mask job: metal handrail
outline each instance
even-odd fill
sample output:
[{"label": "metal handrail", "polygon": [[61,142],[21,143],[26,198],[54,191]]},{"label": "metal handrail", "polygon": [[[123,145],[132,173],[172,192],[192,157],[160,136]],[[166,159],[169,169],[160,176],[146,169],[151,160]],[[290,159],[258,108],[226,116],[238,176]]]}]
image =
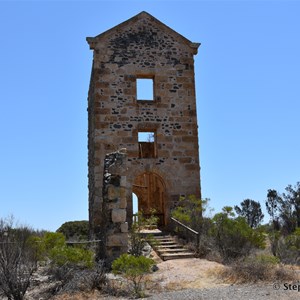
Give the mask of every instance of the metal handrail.
[{"label": "metal handrail", "polygon": [[189,227],[172,217],[170,219],[177,224],[189,231],[195,235],[196,235],[196,241],[197,247],[197,251],[199,250],[200,240],[200,236],[199,232],[196,231]]}]

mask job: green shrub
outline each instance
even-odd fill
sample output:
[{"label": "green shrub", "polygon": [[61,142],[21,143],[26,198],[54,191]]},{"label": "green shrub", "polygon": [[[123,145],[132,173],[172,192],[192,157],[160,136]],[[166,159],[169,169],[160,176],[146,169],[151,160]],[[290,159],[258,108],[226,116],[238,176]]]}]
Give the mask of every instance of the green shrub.
[{"label": "green shrub", "polygon": [[143,247],[144,248],[146,244],[146,240],[141,233],[140,233],[138,224],[137,223],[133,223],[130,232],[130,251],[129,249],[130,254],[131,254],[137,257],[142,255],[143,251]]},{"label": "green shrub", "polygon": [[286,237],[286,241],[289,246],[290,249],[293,250],[300,251],[300,228],[297,228],[294,232]]},{"label": "green shrub", "polygon": [[227,207],[220,213],[216,214],[213,218],[214,225],[212,229],[211,228],[211,233],[215,239],[216,245],[224,261],[227,262],[231,260],[240,257],[247,256],[253,248],[265,248],[265,235],[258,230],[252,229],[247,223],[244,218],[240,217],[236,218],[232,218],[233,215],[231,210]]},{"label": "green shrub", "polygon": [[173,218],[174,218],[183,223],[187,225],[191,225],[191,215],[189,209],[186,209],[188,208],[182,206],[178,206],[173,210],[171,214]]},{"label": "green shrub", "polygon": [[43,261],[47,260],[48,257],[49,259],[49,255],[53,248],[57,248],[64,247],[65,245],[65,238],[63,234],[62,233],[46,232],[42,237],[38,236],[33,236],[28,239],[28,242],[35,251],[39,261]]},{"label": "green shrub", "polygon": [[112,263],[112,272],[115,274],[120,274],[124,276],[127,280],[133,284],[133,291],[136,296],[143,296],[142,289],[143,278],[146,274],[151,272],[151,268],[154,264],[154,261],[152,259],[141,256],[137,257],[129,254],[123,254],[117,259]]},{"label": "green shrub", "polygon": [[65,239],[65,237],[62,233],[58,233],[48,232],[41,239],[41,247],[44,252],[44,258],[50,260],[50,267],[48,271],[51,276],[56,280],[60,282],[56,288],[57,291],[62,290],[67,287],[72,287],[72,285],[76,291],[75,284],[75,279],[77,275],[87,269],[91,269],[94,265],[94,253],[91,251],[80,247],[74,246],[67,246]]},{"label": "green shrub", "polygon": [[196,230],[200,232],[202,231],[202,221],[203,213],[207,210],[208,206],[208,203],[209,199],[200,199],[198,198],[194,195],[190,195],[187,197],[180,197],[178,206],[174,209],[173,209],[171,213],[172,217]]},{"label": "green shrub", "polygon": [[280,259],[279,258],[272,255],[260,254],[261,255],[256,255],[255,258],[256,261],[259,262],[270,265],[276,265],[280,263]]},{"label": "green shrub", "polygon": [[33,237],[30,242],[30,243],[35,245],[35,250],[40,260],[45,260],[50,259],[52,266],[61,266],[65,265],[72,266],[76,265],[80,267],[84,267],[91,268],[94,262],[94,255],[92,251],[84,249],[78,246],[67,246],[65,237],[62,233],[46,232],[43,237]]},{"label": "green shrub", "polygon": [[65,237],[62,233],[48,232],[46,232],[42,239],[43,245],[44,246],[46,251],[52,251],[50,250],[56,247],[62,247],[64,246],[66,241]]},{"label": "green shrub", "polygon": [[280,238],[279,236],[276,246],[276,253],[278,257],[279,257],[281,262],[288,264],[295,264],[299,265],[300,263],[300,228],[297,228],[293,233],[285,237],[281,236]]},{"label": "green shrub", "polygon": [[147,228],[147,226],[151,227],[155,227],[156,228],[158,224],[159,220],[159,217],[155,214],[157,213],[156,209],[150,209],[150,216],[144,219],[144,224]]},{"label": "green shrub", "polygon": [[88,239],[89,229],[89,225],[88,221],[82,220],[84,221],[68,221],[61,225],[59,229],[57,229],[57,232],[64,234],[65,238],[68,240],[86,240]]},{"label": "green shrub", "polygon": [[52,264],[59,266],[67,265],[71,266],[76,265],[82,267],[90,268],[93,267],[94,261],[93,252],[92,252],[88,250],[76,247],[74,247],[63,245],[65,246],[59,247],[55,247],[49,251],[49,257],[51,261]]}]

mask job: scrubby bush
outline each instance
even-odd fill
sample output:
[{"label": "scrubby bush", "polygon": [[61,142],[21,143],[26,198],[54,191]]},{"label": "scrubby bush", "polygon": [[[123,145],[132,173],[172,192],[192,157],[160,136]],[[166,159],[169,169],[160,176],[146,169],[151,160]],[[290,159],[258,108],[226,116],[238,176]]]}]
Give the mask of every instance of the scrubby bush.
[{"label": "scrubby bush", "polygon": [[112,263],[112,272],[115,274],[120,274],[124,276],[133,286],[133,291],[135,295],[139,297],[143,296],[142,287],[143,280],[146,274],[151,272],[151,268],[154,264],[154,261],[152,259],[142,256],[136,257],[132,255],[128,254],[123,254]]},{"label": "scrubby bush", "polygon": [[140,232],[139,227],[140,226],[136,223],[133,223],[130,232],[130,236],[129,242],[130,240],[130,246],[129,253],[137,257],[142,255],[143,254],[143,250],[146,244],[146,240]]},{"label": "scrubby bush", "polygon": [[66,241],[65,236],[61,233],[50,232],[46,232],[42,238],[41,239],[42,244],[41,245],[47,253],[53,249],[54,248],[58,247],[62,247],[64,246]]},{"label": "scrubby bush", "polygon": [[300,228],[297,228],[293,233],[285,237],[283,236],[279,237],[276,246],[276,253],[279,258],[283,263],[300,265]]},{"label": "scrubby bush", "polygon": [[49,259],[52,266],[57,266],[59,267],[68,265],[69,266],[74,266],[90,268],[93,266],[94,260],[94,255],[92,251],[85,249],[80,246],[67,246],[65,236],[61,233],[47,232],[41,237],[36,237],[30,242],[35,242],[36,246],[36,250],[39,255],[40,259],[46,260]]},{"label": "scrubby bush", "polygon": [[135,256],[140,256],[142,255],[142,251],[145,245],[146,245],[146,241],[144,237],[141,233],[142,230],[145,229],[145,218],[142,212],[138,210],[137,217],[131,227],[129,234],[129,244],[130,246],[129,253]]},{"label": "scrubby bush", "polygon": [[61,228],[57,229],[57,231],[63,234],[67,240],[86,240],[88,239],[89,231],[89,225],[88,221],[82,220],[84,221],[70,221],[66,222],[59,227]]},{"label": "scrubby bush", "polygon": [[[103,261],[98,261],[93,269],[65,269],[66,271],[70,271],[65,274],[61,273],[61,274],[57,274],[57,279],[59,275],[63,278],[60,279],[61,283],[60,289],[59,293],[74,293],[80,291],[89,291],[97,289],[102,290],[107,285],[107,281],[106,272]],[[59,268],[56,270],[63,270],[63,268]]]},{"label": "scrubby bush", "polygon": [[59,266],[66,266],[64,265],[73,266],[75,265],[79,267],[89,268],[93,267],[93,254],[91,251],[81,248],[77,247],[73,247],[64,245],[65,246],[59,247],[55,247],[51,250],[49,252],[49,257],[51,261],[52,264]]},{"label": "scrubby bush", "polygon": [[245,256],[247,256],[253,248],[265,248],[265,237],[263,233],[258,230],[252,229],[242,217],[233,218],[234,214],[231,207],[224,207],[223,212],[215,215],[212,219],[214,223],[211,233],[215,240],[216,245],[225,263],[230,261],[230,260]]},{"label": "scrubby bush", "polygon": [[202,233],[203,229],[203,219],[204,221],[203,215],[208,208],[209,199],[199,199],[194,195],[190,195],[187,197],[180,197],[178,205],[172,210],[171,215],[176,219],[184,224],[201,233]]},{"label": "scrubby bush", "polygon": [[157,226],[159,219],[155,214],[157,210],[151,210],[150,212],[150,216],[147,218],[144,217],[143,213],[139,211],[137,215],[137,220],[132,225],[130,230],[129,241],[129,247],[130,245],[129,253],[135,256],[140,256],[144,254],[144,250],[146,245],[149,240],[152,242],[154,241],[153,236],[148,234],[146,239],[145,237],[141,232],[142,230],[152,228]]},{"label": "scrubby bush", "polygon": [[157,226],[159,222],[159,217],[156,215],[157,213],[156,209],[151,208],[150,210],[150,214],[146,217],[142,218],[143,222],[142,226],[146,228],[153,229],[153,228],[157,228]]},{"label": "scrubby bush", "polygon": [[245,258],[241,260],[234,261],[232,264],[225,268],[221,275],[229,281],[237,283],[255,283],[261,281],[269,281],[273,282],[278,280],[283,281],[295,280],[297,277],[295,273],[291,270],[284,267],[278,265],[279,259],[273,256],[267,255],[261,255],[257,256],[253,256]]},{"label": "scrubby bush", "polygon": [[[222,212],[217,214],[212,219],[202,215],[208,210],[208,199],[201,200],[194,196],[190,196],[186,198],[180,198],[179,204],[172,212],[173,217],[184,224],[199,232],[199,246],[196,248],[195,240],[191,247],[197,253],[201,256],[208,257],[219,260],[220,256],[222,261],[227,262],[233,259],[246,256],[247,256],[253,248],[265,248],[265,233],[259,228],[255,229],[251,228],[244,217],[238,217],[236,218],[232,207],[224,207]],[[188,239],[189,238],[188,231],[182,228],[182,232],[180,226],[177,230],[178,234]],[[217,249],[219,253],[216,253],[215,249]]]},{"label": "scrubby bush", "polygon": [[33,230],[26,226],[17,226],[14,222],[12,217],[6,220],[0,219],[0,291],[9,299],[22,300],[30,284],[30,280],[33,273],[37,267],[37,256],[35,250],[28,241],[30,237],[34,234]]},{"label": "scrubby bush", "polygon": [[48,274],[51,275],[53,279],[59,281],[59,282],[55,289],[55,292],[62,290],[69,284],[73,285],[74,277],[78,275],[78,273],[83,272],[88,269],[91,271],[94,264],[94,253],[80,246],[67,246],[65,237],[62,233],[56,232],[47,232],[41,237],[35,237],[31,242],[36,244],[36,253],[38,253],[39,259],[49,263]]},{"label": "scrubby bush", "polygon": [[212,225],[212,219],[204,215],[213,210],[208,207],[209,199],[199,199],[194,195],[190,195],[186,197],[180,197],[178,205],[173,209],[171,213],[172,217],[187,226],[191,228],[199,233],[199,243],[197,242],[197,238],[194,234],[182,227],[175,224],[175,232],[184,242],[188,244],[188,247],[198,255],[202,257],[208,255],[214,247],[214,242],[212,236],[208,233],[211,229]]}]

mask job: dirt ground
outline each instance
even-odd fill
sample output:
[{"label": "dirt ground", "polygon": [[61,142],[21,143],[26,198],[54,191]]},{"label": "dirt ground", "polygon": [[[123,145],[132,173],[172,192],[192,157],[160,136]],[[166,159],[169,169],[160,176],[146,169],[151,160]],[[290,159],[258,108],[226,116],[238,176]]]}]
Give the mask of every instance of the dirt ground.
[{"label": "dirt ground", "polygon": [[[154,253],[154,259],[158,268],[158,270],[147,276],[147,290],[156,293],[167,291],[178,290],[190,288],[207,288],[219,286],[227,286],[218,277],[218,273],[224,267],[221,264],[203,259],[192,258],[190,259],[182,259],[163,261]],[[36,273],[35,278],[37,284],[31,287],[26,294],[26,300],[45,300],[49,299],[49,293],[47,296],[44,292],[50,288],[55,283],[49,283],[48,276],[43,276]],[[120,297],[119,298],[101,294],[100,292],[95,291],[88,293],[78,293],[70,295],[65,294],[56,296],[50,299],[63,300],[104,299],[128,299]]]},{"label": "dirt ground", "polygon": [[[286,291],[282,289],[282,283],[280,291],[274,289],[273,284],[264,282],[259,285],[251,285],[247,284],[239,285],[224,282],[221,278],[220,274],[225,267],[222,264],[204,259],[194,258],[163,261],[158,257],[154,257],[158,270],[147,276],[145,290],[146,294],[152,299],[226,299],[250,299],[265,300],[271,298],[275,300],[292,299],[298,299],[299,294],[294,291]],[[115,298],[111,293],[105,293],[95,290],[91,292],[77,292],[72,294],[66,293],[53,296],[48,295],[42,292],[49,289],[53,283],[49,283],[49,279],[45,276],[37,275],[36,279],[39,283],[27,293],[26,300],[101,300],[99,299],[119,300],[130,299],[130,296],[126,296],[118,293]],[[120,287],[127,289],[124,279],[109,274],[110,282],[117,281],[116,289],[118,292]]]},{"label": "dirt ground", "polygon": [[227,285],[219,278],[218,274],[224,267],[223,265],[216,262],[209,261],[205,259],[192,258],[188,259],[179,259],[160,262],[157,265],[159,269],[155,272],[149,276],[152,282],[159,282],[162,289],[173,290],[188,288],[204,288],[215,287],[216,285],[223,286]]}]

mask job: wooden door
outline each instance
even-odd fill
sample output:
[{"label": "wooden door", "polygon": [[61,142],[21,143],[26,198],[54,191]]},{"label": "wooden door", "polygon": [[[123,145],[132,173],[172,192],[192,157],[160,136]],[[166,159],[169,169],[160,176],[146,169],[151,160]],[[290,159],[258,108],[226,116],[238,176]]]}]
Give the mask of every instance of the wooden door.
[{"label": "wooden door", "polygon": [[155,216],[156,214],[160,219],[159,225],[165,225],[165,186],[163,181],[161,177],[155,173],[149,172],[145,172],[136,177],[134,182],[132,191],[137,195],[138,199],[138,207],[139,211],[142,211],[145,217],[149,216],[151,214],[151,210],[156,210]]}]

